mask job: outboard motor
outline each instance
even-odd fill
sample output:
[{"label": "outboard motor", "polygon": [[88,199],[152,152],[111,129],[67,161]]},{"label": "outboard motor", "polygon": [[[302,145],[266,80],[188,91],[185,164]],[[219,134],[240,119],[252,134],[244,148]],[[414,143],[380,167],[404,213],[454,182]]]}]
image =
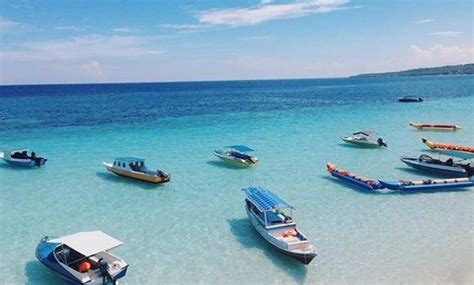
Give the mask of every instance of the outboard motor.
[{"label": "outboard motor", "polygon": [[468,177],[472,177],[474,174],[474,168],[470,166],[470,163],[469,163],[465,165],[463,165],[463,167],[465,170]]},{"label": "outboard motor", "polygon": [[103,281],[102,282],[103,284],[107,284],[107,280],[111,280],[113,284],[116,284],[116,280],[111,276],[108,270],[109,266],[107,262],[102,258],[100,258],[98,262],[100,272],[103,277]]},{"label": "outboard motor", "polygon": [[377,141],[380,146],[384,146],[387,147],[387,145],[382,138],[378,138],[378,140]]}]

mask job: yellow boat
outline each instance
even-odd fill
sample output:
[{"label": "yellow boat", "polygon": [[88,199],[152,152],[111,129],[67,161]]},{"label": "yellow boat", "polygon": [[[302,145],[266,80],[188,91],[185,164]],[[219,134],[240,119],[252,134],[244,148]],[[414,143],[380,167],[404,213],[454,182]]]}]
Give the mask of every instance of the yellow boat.
[{"label": "yellow boat", "polygon": [[430,124],[420,123],[410,122],[409,125],[417,129],[422,130],[432,130],[451,131],[455,131],[462,128],[460,126],[453,124]]},{"label": "yellow boat", "polygon": [[434,142],[425,138],[422,138],[422,142],[426,145],[431,149],[441,153],[444,154],[457,157],[464,159],[473,159],[474,157],[474,147],[472,146],[457,145],[453,144]]},{"label": "yellow boat", "polygon": [[166,182],[170,181],[170,175],[160,170],[152,170],[148,169],[145,165],[145,160],[143,159],[131,157],[126,157],[122,158],[116,158],[114,162],[112,163],[103,162],[103,164],[107,170],[117,175],[134,179],[157,184]]}]

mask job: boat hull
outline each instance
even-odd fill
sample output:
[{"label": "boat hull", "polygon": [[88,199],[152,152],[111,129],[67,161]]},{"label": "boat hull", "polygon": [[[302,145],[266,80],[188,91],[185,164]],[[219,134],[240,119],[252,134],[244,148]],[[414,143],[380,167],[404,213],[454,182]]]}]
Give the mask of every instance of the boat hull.
[{"label": "boat hull", "polygon": [[127,171],[119,169],[113,168],[110,164],[104,163],[104,165],[108,171],[119,176],[151,183],[158,184],[165,183],[170,181],[170,174],[166,177],[152,175],[148,175],[144,173]]},{"label": "boat hull", "polygon": [[60,244],[53,244],[42,240],[38,245],[36,251],[36,256],[39,261],[48,268],[69,284],[84,284],[64,268],[57,260],[54,256],[54,249]]},{"label": "boat hull", "polygon": [[375,190],[382,189],[383,187],[381,184],[376,181],[373,182],[375,183],[369,184],[367,183],[351,177],[349,176],[342,175],[336,172],[331,172],[330,174],[334,177],[339,179],[346,183],[350,184],[363,189],[366,190],[374,191]]},{"label": "boat hull", "polygon": [[377,148],[382,146],[377,142],[375,141],[364,141],[351,139],[350,137],[342,137],[341,139],[346,142],[359,147],[366,148]]},{"label": "boat hull", "polygon": [[316,251],[304,253],[300,252],[291,251],[281,247],[276,243],[274,238],[270,235],[261,223],[257,219],[252,213],[248,206],[245,206],[246,211],[249,218],[254,228],[260,235],[263,238],[275,249],[281,253],[292,258],[293,258],[306,265],[308,265],[317,255]]},{"label": "boat hull", "polygon": [[230,157],[222,154],[216,151],[214,151],[213,154],[217,157],[224,162],[231,164],[236,166],[245,167],[255,166],[257,164],[249,160],[245,160],[233,157]]},{"label": "boat hull", "polygon": [[347,183],[366,190],[372,191],[384,188],[377,180],[370,179],[364,178],[354,174],[350,173],[347,171],[338,169],[335,165],[331,163],[327,163],[327,170],[332,176],[341,180]]},{"label": "boat hull", "polygon": [[434,151],[447,155],[453,156],[464,159],[470,159],[474,158],[474,147],[470,146],[456,145],[445,143],[440,143],[431,141],[425,138],[422,138],[422,142],[426,145],[433,151]]},{"label": "boat hull", "polygon": [[4,156],[3,160],[7,163],[13,166],[23,167],[30,168],[36,167],[40,167],[45,165],[47,161],[47,159],[41,158],[40,159],[38,163],[36,161],[29,159],[21,160],[17,159],[13,159],[5,158]]},{"label": "boat hull", "polygon": [[422,124],[410,122],[410,124],[409,125],[419,130],[423,130],[442,131],[455,131],[461,128],[457,125],[452,125],[432,124]]},{"label": "boat hull", "polygon": [[[399,181],[388,181],[380,180],[380,183],[390,190],[409,191],[428,191],[445,190],[449,190],[462,188],[466,188],[474,186],[474,179],[466,179],[461,182],[456,182],[455,183],[456,179],[448,179],[454,182],[446,182],[419,184],[411,185],[407,185],[406,183]],[[447,179],[445,180],[432,180],[435,181],[448,181]],[[462,177],[458,179],[463,179]]]},{"label": "boat hull", "polygon": [[445,176],[454,177],[467,177],[468,175],[465,169],[459,166],[450,166],[444,165],[430,164],[425,162],[421,162],[417,159],[403,158],[400,160],[407,165],[415,169],[426,172]]},{"label": "boat hull", "polygon": [[413,98],[401,97],[397,100],[400,102],[406,102],[404,103],[413,102],[423,102],[423,99],[421,98]]},{"label": "boat hull", "polygon": [[[46,237],[41,240],[36,249],[35,255],[40,262],[66,282],[68,284],[77,284],[100,285],[104,285],[102,278],[81,280],[74,275],[69,270],[66,266],[62,265],[54,255],[54,250],[61,244],[57,243],[52,243],[47,241]],[[122,278],[126,275],[128,269],[128,265],[113,276],[115,280]],[[107,280],[107,284],[113,284],[112,280]]]}]

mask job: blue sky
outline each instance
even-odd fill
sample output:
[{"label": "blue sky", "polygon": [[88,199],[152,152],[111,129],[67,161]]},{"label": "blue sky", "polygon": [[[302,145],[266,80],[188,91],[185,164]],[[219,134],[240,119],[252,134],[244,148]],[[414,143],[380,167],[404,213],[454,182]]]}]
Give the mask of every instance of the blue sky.
[{"label": "blue sky", "polygon": [[15,1],[1,0],[0,8],[0,84],[175,81],[245,79],[339,77],[368,72],[390,71],[416,67],[474,62],[473,31],[473,2],[466,0],[415,0],[411,1],[353,0],[253,0],[231,1],[214,0],[194,1],[94,1],[90,0],[78,1]]}]

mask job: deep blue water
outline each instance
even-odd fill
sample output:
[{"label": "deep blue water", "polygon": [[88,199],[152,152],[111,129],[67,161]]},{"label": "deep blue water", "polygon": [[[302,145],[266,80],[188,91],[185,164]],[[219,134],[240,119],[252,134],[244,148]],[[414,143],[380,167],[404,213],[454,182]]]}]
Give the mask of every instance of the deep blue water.
[{"label": "deep blue water", "polygon": [[16,129],[109,124],[114,123],[140,123],[163,118],[214,114],[248,112],[260,112],[348,105],[358,106],[367,104],[374,105],[395,104],[397,96],[412,95],[420,95],[429,101],[470,96],[472,95],[473,77],[458,77],[417,77],[395,78],[364,78],[297,80],[231,81],[209,82],[106,84],[44,85],[0,86],[0,118],[4,119],[0,127],[0,131]]}]

